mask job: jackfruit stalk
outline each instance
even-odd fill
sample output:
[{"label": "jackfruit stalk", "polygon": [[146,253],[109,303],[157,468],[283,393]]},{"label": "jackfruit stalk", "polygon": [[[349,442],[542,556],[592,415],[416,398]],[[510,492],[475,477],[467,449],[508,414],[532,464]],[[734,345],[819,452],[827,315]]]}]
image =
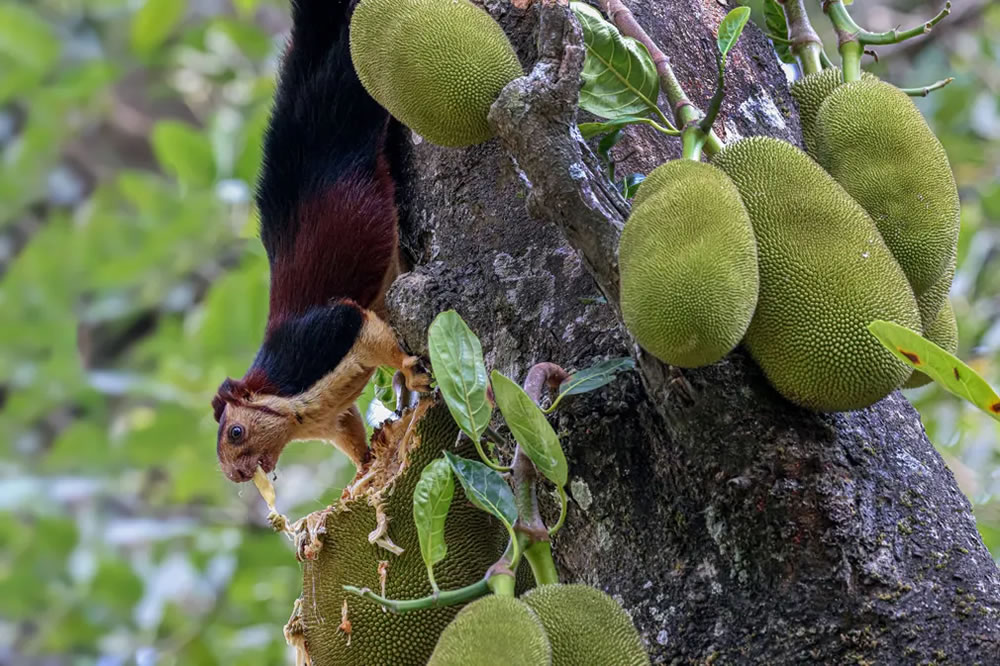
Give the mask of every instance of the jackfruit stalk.
[{"label": "jackfruit stalk", "polygon": [[486,118],[489,110],[501,91],[510,81],[524,74],[511,44],[499,25],[482,9],[465,0],[362,0],[353,14],[350,29],[351,56],[361,82],[373,98],[399,120],[432,143],[447,146],[467,146],[488,140],[493,135]]},{"label": "jackfruit stalk", "polygon": [[867,407],[900,386],[912,372],[868,333],[867,325],[875,319],[890,320],[913,330],[921,330],[918,306],[901,268],[889,251],[870,216],[823,169],[798,148],[774,138],[753,137],[728,145],[713,160],[735,182],[750,216],[757,240],[760,272],[760,293],[757,308],[746,336],[747,347],[774,387],[789,400],[818,411],[843,411]]},{"label": "jackfruit stalk", "polygon": [[689,160],[674,160],[655,169],[638,189],[632,212],[620,239],[621,308],[626,326],[643,348],[664,362],[683,367],[698,367],[718,361],[739,343],[747,329],[757,303],[758,289],[757,249],[750,220],[734,184],[721,170],[708,164]]}]

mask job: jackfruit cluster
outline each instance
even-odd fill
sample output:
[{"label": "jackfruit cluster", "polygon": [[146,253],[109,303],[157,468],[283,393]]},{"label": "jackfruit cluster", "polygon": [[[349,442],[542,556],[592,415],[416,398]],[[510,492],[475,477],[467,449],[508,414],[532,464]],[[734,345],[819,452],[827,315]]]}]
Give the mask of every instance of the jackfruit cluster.
[{"label": "jackfruit cluster", "polygon": [[[405,614],[386,613],[375,603],[347,594],[341,586],[367,587],[390,599],[413,599],[432,594],[412,515],[412,494],[424,465],[441,456],[442,449],[454,447],[458,429],[444,404],[436,403],[421,414],[409,434],[405,418],[376,432],[372,444],[379,468],[371,470],[372,481],[368,492],[340,502],[324,513],[322,545],[315,560],[304,561],[301,617],[312,663],[346,666],[369,666],[373,664],[425,665],[442,631],[459,611],[459,607],[434,608]],[[433,570],[440,589],[456,589],[481,580],[485,572],[501,556],[507,543],[507,532],[500,523],[468,502],[456,483],[455,496],[445,524],[447,555]],[[397,556],[377,543],[369,543],[369,535],[379,527],[379,513],[389,520],[386,534],[403,552]],[[476,456],[471,444],[457,454]]]},{"label": "jackfruit cluster", "polygon": [[749,326],[758,298],[757,247],[749,217],[735,185],[724,172],[709,164],[685,159],[668,162],[655,169],[641,185],[634,200],[633,211],[622,233],[619,249],[622,314],[627,327],[642,347],[664,362],[683,367],[698,367],[718,361],[739,343]]},{"label": "jackfruit cluster", "polygon": [[361,82],[370,95],[396,118],[432,143],[447,146],[467,146],[488,140],[493,135],[486,118],[489,110],[501,91],[510,81],[523,75],[523,71],[512,46],[503,31],[485,11],[465,0],[362,0],[355,10],[350,24],[350,44],[352,60]]},{"label": "jackfruit cluster", "polygon": [[604,666],[647,666],[651,661],[629,616],[610,596],[590,586],[579,584],[541,585],[522,596],[522,600],[539,618],[551,645],[553,666],[578,666],[582,664],[600,664]]},{"label": "jackfruit cluster", "polygon": [[905,275],[868,213],[827,173],[799,148],[769,137],[753,137],[728,145],[712,161],[734,181],[750,217],[757,240],[760,286],[758,304],[745,339],[749,351],[775,388],[793,402],[820,411],[844,411],[867,407],[902,385],[912,372],[868,333],[867,324],[876,319],[891,321],[913,330],[920,330],[921,320],[917,302]]},{"label": "jackfruit cluster", "polygon": [[[508,666],[548,666],[553,663],[551,644],[542,623],[529,606],[522,601],[512,598],[493,596],[486,596],[466,606],[444,630],[428,662],[428,666],[465,666],[494,664]],[[611,664],[612,662],[599,661],[594,663]]]}]

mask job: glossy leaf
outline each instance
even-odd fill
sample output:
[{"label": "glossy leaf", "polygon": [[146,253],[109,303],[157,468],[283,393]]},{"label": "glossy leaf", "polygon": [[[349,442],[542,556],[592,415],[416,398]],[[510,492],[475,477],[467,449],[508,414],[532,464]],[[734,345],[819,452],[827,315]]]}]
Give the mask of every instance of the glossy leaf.
[{"label": "glossy leaf", "polygon": [[446,450],[445,455],[452,470],[462,486],[468,500],[477,507],[499,519],[511,531],[517,519],[518,514],[513,494],[508,484],[500,474],[480,462],[457,456]]},{"label": "glossy leaf", "polygon": [[634,197],[639,187],[646,177],[645,175],[639,173],[635,173],[628,176],[623,183],[622,192],[623,196],[627,199],[630,199]]},{"label": "glossy leaf", "polygon": [[413,497],[413,514],[422,556],[426,566],[429,580],[434,591],[437,592],[438,587],[433,574],[433,566],[443,560],[448,552],[444,534],[445,523],[454,493],[454,482],[451,467],[447,460],[439,458],[425,466],[415,487]]},{"label": "glossy leaf", "polygon": [[209,186],[215,178],[215,169],[212,148],[208,139],[191,126],[175,121],[162,121],[155,126],[152,135],[152,143],[155,155],[165,171],[172,174],[182,183],[194,186]]},{"label": "glossy leaf", "polygon": [[618,373],[629,370],[634,369],[635,363],[631,357],[621,357],[606,360],[588,368],[571,374],[560,386],[560,392],[547,411],[549,413],[555,410],[564,397],[594,391],[610,383]]},{"label": "glossy leaf", "polygon": [[564,486],[568,480],[568,465],[557,435],[543,412],[518,384],[496,371],[491,374],[494,397],[508,427],[523,451],[532,461],[541,474],[558,486]]},{"label": "glossy leaf", "polygon": [[869,329],[887,349],[906,364],[924,373],[951,393],[968,401],[1000,422],[1000,397],[992,387],[975,371],[955,356],[911,330],[892,322],[877,320],[869,324]]},{"label": "glossy leaf", "polygon": [[750,17],[751,11],[749,7],[737,7],[730,11],[720,24],[718,30],[717,45],[720,53],[724,59],[738,39]]},{"label": "glossy leaf", "polygon": [[438,314],[428,330],[428,347],[435,379],[452,416],[461,429],[474,441],[478,442],[489,423],[493,408],[487,399],[487,375],[480,341],[454,309]]},{"label": "glossy leaf", "polygon": [[655,124],[651,119],[635,116],[624,116],[613,120],[602,122],[589,122],[580,124],[579,129],[584,139],[590,139],[602,134],[614,131],[632,124]]},{"label": "glossy leaf", "polygon": [[[764,0],[763,9],[765,20],[765,32],[782,40],[788,40],[788,31],[784,11],[779,3],[775,0]],[[773,46],[780,60],[791,65],[797,61],[791,51],[790,45],[781,41],[773,41]]]},{"label": "glossy leaf", "polygon": [[602,118],[617,119],[629,116],[644,116],[656,111],[659,92],[659,79],[650,55],[644,46],[632,38],[622,36],[616,27],[604,19],[599,11],[581,2],[572,2],[571,7],[582,27],[587,54],[583,74],[584,84],[580,94],[580,107]]}]

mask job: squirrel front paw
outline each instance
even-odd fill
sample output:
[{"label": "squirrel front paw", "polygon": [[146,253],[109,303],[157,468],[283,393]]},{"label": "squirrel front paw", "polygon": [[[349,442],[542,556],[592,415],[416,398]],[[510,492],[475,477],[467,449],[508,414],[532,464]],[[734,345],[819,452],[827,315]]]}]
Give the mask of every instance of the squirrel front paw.
[{"label": "squirrel front paw", "polygon": [[409,391],[426,392],[430,391],[430,383],[431,379],[430,374],[426,371],[420,358],[416,356],[406,356],[400,369],[404,376],[406,387]]}]

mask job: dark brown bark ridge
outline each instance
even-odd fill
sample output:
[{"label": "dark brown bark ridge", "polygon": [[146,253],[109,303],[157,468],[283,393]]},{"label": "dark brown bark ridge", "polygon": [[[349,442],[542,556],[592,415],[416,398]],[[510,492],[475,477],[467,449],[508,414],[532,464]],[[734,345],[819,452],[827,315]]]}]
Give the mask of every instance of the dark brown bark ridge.
[{"label": "dark brown bark ridge", "polygon": [[[556,538],[555,551],[563,580],[588,582],[616,596],[631,614],[657,663],[1000,663],[1000,573],[976,532],[970,505],[923,432],[918,415],[898,392],[868,410],[823,416],[793,407],[777,396],[741,350],[709,368],[679,373],[637,352],[617,317],[616,241],[629,207],[604,178],[598,161],[574,129],[583,46],[566,8],[548,4],[518,11],[504,0],[487,0],[486,7],[504,26],[531,72],[508,86],[490,114],[500,140],[459,152],[421,143],[408,147],[403,238],[417,268],[396,282],[389,297],[393,323],[413,351],[425,352],[425,331],[435,313],[455,307],[483,339],[488,364],[518,379],[537,361],[552,360],[567,368],[584,367],[603,357],[637,353],[639,370],[595,394],[581,397],[559,409],[558,423],[571,465],[571,505],[567,526]],[[731,56],[725,101],[717,130],[731,138],[761,133],[799,142],[798,120],[782,72],[761,32],[749,26]],[[695,0],[635,0],[629,3],[637,18],[672,58],[678,76],[694,103],[704,106],[714,84],[714,28],[728,8]],[[644,129],[632,129],[618,150],[621,171],[646,171],[679,153],[679,143]]]}]

